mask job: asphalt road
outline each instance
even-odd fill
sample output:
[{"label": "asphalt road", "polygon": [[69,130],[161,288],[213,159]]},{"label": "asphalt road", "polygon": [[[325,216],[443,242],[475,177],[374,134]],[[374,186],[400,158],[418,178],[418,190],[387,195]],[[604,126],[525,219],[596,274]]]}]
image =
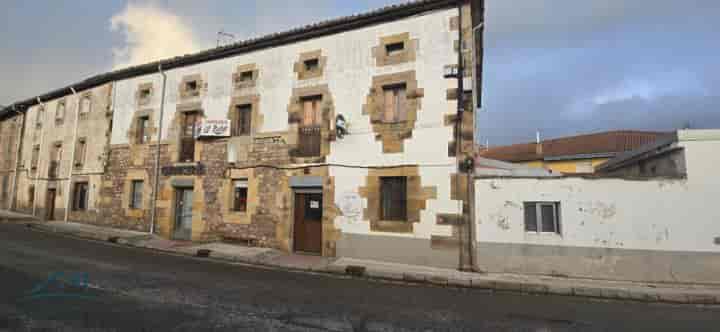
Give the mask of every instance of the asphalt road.
[{"label": "asphalt road", "polygon": [[718,331],[720,324],[720,307],[710,307],[618,302],[559,296],[541,296],[387,283],[331,276],[273,270],[216,262],[64,237],[32,230],[18,224],[0,224],[0,330],[28,331],[32,328],[48,331],[243,331],[394,331],[398,330],[507,331]]}]

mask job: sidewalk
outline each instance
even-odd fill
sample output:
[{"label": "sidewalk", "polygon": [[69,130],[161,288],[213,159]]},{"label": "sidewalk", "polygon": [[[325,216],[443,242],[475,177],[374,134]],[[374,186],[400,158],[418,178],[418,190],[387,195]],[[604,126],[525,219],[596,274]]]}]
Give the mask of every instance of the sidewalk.
[{"label": "sidewalk", "polygon": [[[429,284],[440,286],[482,289],[487,290],[520,292],[532,294],[578,296],[609,299],[690,304],[720,304],[720,285],[654,284],[530,275],[495,273],[483,273],[463,272],[451,269],[445,269],[349,258],[334,258],[286,253],[275,249],[250,247],[221,243],[198,244],[185,241],[176,241],[164,239],[144,233],[106,228],[76,223],[54,222],[43,223],[32,222],[32,228],[69,235],[178,254],[290,270],[308,271],[372,279]],[[0,212],[1,218],[4,212]]]}]

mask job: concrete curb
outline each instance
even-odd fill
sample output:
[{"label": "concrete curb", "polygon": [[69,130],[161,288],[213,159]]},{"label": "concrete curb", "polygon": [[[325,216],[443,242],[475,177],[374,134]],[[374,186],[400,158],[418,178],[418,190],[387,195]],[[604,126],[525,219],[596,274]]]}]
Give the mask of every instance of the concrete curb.
[{"label": "concrete curb", "polygon": [[[720,305],[720,290],[713,290],[664,289],[638,286],[630,287],[606,286],[600,285],[590,286],[586,283],[581,285],[572,285],[572,283],[519,281],[515,280],[501,280],[485,277],[481,274],[471,277],[448,277],[418,272],[402,272],[374,267],[365,269],[361,276],[349,273],[347,266],[329,264],[319,267],[300,267],[274,263],[269,261],[275,256],[266,257],[262,254],[254,256],[240,256],[211,251],[208,258],[218,261],[232,262],[291,271],[320,273],[378,280],[449,287],[543,295],[575,296],[591,298],[644,302],[651,303],[658,302],[662,303],[704,305]],[[39,223],[27,223],[36,229],[81,238],[108,242],[114,235],[102,234],[73,230],[66,230]],[[130,247],[148,249],[161,252],[195,257],[195,252],[188,250],[156,247],[145,243],[140,239],[134,238],[117,238],[116,244]]]}]

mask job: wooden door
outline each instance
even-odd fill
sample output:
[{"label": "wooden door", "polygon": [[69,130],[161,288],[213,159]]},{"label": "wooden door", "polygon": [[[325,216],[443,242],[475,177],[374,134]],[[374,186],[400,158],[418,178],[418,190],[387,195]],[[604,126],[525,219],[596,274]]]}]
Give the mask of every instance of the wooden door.
[{"label": "wooden door", "polygon": [[191,240],[192,230],[192,226],[193,188],[182,188],[176,190],[175,211],[175,225],[173,238],[179,240]]},{"label": "wooden door", "polygon": [[322,193],[312,194],[299,193],[295,195],[294,246],[295,251],[319,254],[322,254]]},{"label": "wooden door", "polygon": [[47,190],[46,201],[46,220],[50,221],[55,219],[54,218],[55,204],[56,193],[56,189],[49,189]]}]

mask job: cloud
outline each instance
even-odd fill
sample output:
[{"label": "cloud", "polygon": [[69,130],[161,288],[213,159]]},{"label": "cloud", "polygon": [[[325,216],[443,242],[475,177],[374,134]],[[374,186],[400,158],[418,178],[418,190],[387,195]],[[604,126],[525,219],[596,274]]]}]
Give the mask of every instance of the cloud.
[{"label": "cloud", "polygon": [[113,47],[113,68],[116,69],[145,63],[165,58],[181,55],[198,51],[200,47],[194,35],[192,28],[178,16],[166,10],[151,4],[137,4],[129,3],[121,12],[113,16],[110,20],[110,29],[114,32],[120,32],[123,36],[123,46]]}]

